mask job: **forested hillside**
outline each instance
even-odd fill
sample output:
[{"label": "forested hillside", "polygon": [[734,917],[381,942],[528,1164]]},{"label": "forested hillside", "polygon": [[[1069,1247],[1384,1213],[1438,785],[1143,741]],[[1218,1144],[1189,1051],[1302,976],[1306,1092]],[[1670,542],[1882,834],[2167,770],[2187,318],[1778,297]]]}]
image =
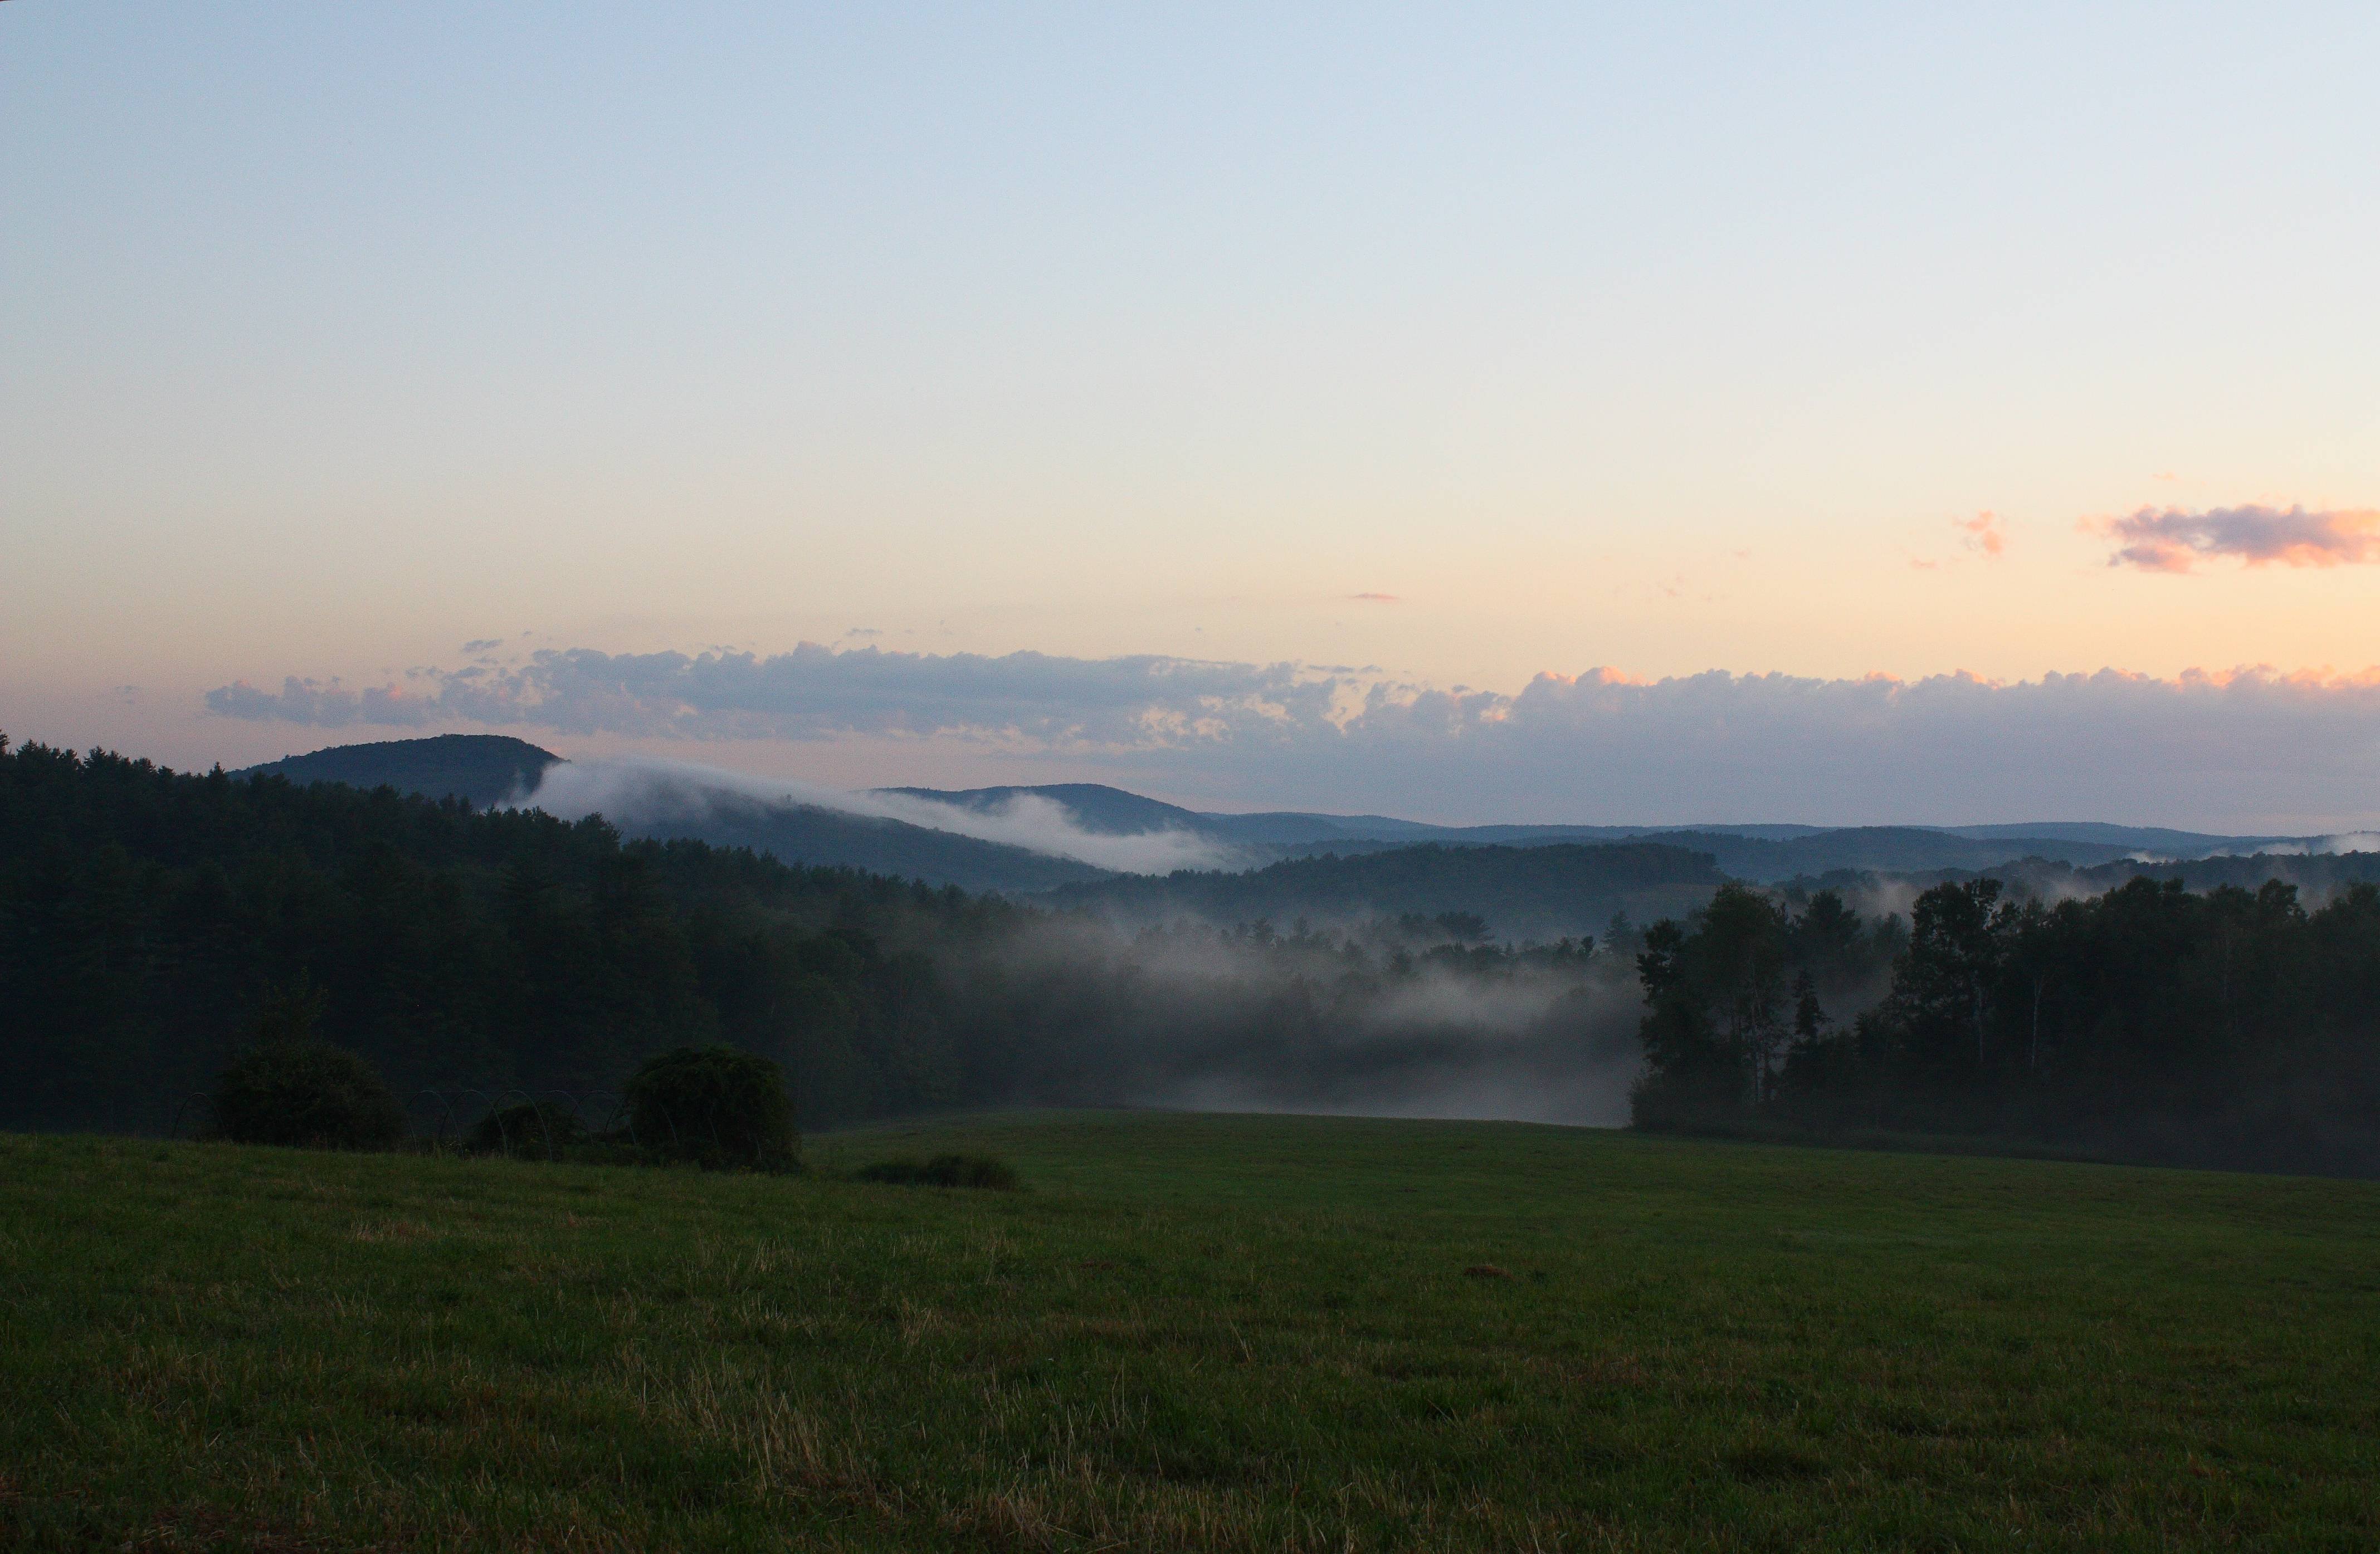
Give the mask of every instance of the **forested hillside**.
[{"label": "forested hillside", "polygon": [[261,765],[239,775],[282,777],[298,783],[336,783],[365,789],[385,785],[430,798],[457,797],[483,807],[516,801],[533,791],[545,771],[562,759],[537,746],[511,736],[481,735],[445,735],[324,748]]},{"label": "forested hillside", "polygon": [[857,1114],[946,1100],[960,1086],[916,944],[933,931],[980,932],[1008,909],[998,903],[840,870],[805,870],[692,843],[624,844],[609,825],[283,779],[177,775],[140,761],[30,747],[0,753],[0,1124],[147,1127],[222,1068],[267,990],[310,981],[328,995],[322,1033],[370,1056],[400,1088],[457,1085],[587,1087],[614,1084],[640,1056],[682,1042],[724,1039],[779,1055],[794,1072],[811,1115]]},{"label": "forested hillside", "polygon": [[1458,1080],[1501,1079],[1580,1119],[1608,1120],[1634,1057],[1617,1011],[1585,997],[1594,972],[1585,942],[1518,950],[1443,942],[1469,927],[1390,922],[1330,935],[1249,928],[1127,937],[1088,921],[850,869],[805,868],[693,841],[625,841],[609,824],[273,777],[176,774],[141,760],[0,745],[0,1125],[158,1130],[225,1066],[271,992],[310,984],[324,995],[322,1034],[367,1056],[400,1090],[610,1087],[653,1050],[722,1039],[781,1061],[806,1123],[988,1102],[1159,1100],[1222,1093],[1284,1105],[1384,1104]]}]

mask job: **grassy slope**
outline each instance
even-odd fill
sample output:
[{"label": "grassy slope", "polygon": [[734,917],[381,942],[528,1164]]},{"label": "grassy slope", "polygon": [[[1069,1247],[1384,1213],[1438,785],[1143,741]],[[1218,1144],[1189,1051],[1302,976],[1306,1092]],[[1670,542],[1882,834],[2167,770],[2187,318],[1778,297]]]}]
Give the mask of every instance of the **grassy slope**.
[{"label": "grassy slope", "polygon": [[1692,1143],[1513,1125],[1075,1114],[828,1135],[811,1152],[828,1166],[949,1147],[995,1149],[1023,1168],[1030,1191],[999,1195],[479,1161],[328,1157],[203,1146],[0,1136],[0,1541],[12,1547],[1148,1548],[2373,1548],[2380,1529],[2380,1189],[2374,1184]]}]

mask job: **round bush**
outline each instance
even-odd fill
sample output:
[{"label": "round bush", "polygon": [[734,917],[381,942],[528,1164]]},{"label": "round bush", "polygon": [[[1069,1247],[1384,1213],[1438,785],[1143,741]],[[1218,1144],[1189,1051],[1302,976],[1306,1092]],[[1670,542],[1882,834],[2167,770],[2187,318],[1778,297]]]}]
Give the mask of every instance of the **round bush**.
[{"label": "round bush", "polygon": [[780,1067],[771,1060],[723,1044],[704,1048],[682,1048],[652,1057],[633,1074],[623,1090],[635,1141],[641,1148],[666,1159],[688,1160],[714,1169],[792,1170],[797,1165],[799,1142]]},{"label": "round bush", "polygon": [[404,1135],[404,1111],[379,1074],[358,1054],[318,1040],[281,1038],[259,1042],[241,1053],[221,1075],[213,1098],[215,1132],[234,1142],[329,1148],[376,1149],[393,1147]]}]

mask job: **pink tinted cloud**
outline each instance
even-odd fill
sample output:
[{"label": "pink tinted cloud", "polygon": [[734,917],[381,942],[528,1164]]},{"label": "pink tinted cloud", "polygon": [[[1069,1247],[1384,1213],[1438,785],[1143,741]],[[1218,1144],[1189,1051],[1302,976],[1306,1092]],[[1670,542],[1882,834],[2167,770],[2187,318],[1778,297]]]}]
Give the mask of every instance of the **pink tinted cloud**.
[{"label": "pink tinted cloud", "polygon": [[1952,520],[1953,527],[1964,534],[1966,547],[1990,559],[1998,559],[2004,553],[2007,542],[2007,533],[2004,521],[1994,512],[1985,509],[1971,519]]},{"label": "pink tinted cloud", "polygon": [[2084,525],[2119,543],[2107,565],[2164,572],[2189,573],[2202,561],[2234,556],[2252,568],[2277,563],[2294,567],[2321,567],[2380,562],[2380,509],[2307,510],[2299,504],[2284,509],[2251,504],[2194,512],[2178,508],[2142,508],[2130,515]]},{"label": "pink tinted cloud", "polygon": [[1400,602],[1400,596],[1383,592],[1366,591],[1354,594],[1349,596],[1352,601],[1377,602]]}]

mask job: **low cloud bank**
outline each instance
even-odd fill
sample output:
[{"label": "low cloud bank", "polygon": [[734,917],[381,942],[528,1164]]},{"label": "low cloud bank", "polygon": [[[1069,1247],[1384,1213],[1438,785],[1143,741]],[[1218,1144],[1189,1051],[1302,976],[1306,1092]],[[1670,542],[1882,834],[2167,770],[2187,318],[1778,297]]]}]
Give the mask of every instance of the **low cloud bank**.
[{"label": "low cloud bank", "polygon": [[572,820],[595,813],[632,829],[654,818],[681,819],[691,809],[731,798],[774,806],[819,807],[867,818],[897,820],[1130,873],[1162,874],[1175,869],[1238,867],[1245,862],[1234,851],[1186,832],[1170,831],[1114,836],[1083,830],[1061,805],[1034,795],[1020,795],[1002,805],[979,810],[905,795],[845,792],[794,781],[760,778],[688,763],[638,759],[563,762],[547,769],[537,789],[521,803]]},{"label": "low cloud bank", "polygon": [[851,734],[929,735],[964,732],[1049,745],[1126,746],[1163,740],[1217,738],[1268,722],[1301,724],[1327,715],[1336,682],[1287,664],[1254,665],[1144,655],[1087,660],[1034,653],[941,655],[804,643],[790,652],[765,658],[748,653],[612,655],[589,650],[541,650],[521,664],[415,671],[403,685],[359,688],[291,676],[274,693],[240,682],[207,693],[206,706],[223,715],[331,727],[367,725],[410,727],[450,722],[643,736],[821,738]]},{"label": "low cloud bank", "polygon": [[1380,809],[1442,819],[1675,823],[1751,818],[1830,824],[2105,819],[2214,830],[2306,832],[2362,828],[2380,811],[2380,675],[2285,674],[2261,667],[2159,678],[2108,670],[2005,684],[1956,674],[1910,681],[1711,673],[1645,682],[1605,670],[1538,676],[1517,693],[1439,688],[1290,664],[1222,663],[1146,656],[1086,661],[1037,654],[942,656],[806,646],[783,656],[543,652],[517,666],[420,672],[407,685],[358,688],[291,679],[276,694],[239,683],[208,694],[214,712],[334,727],[455,724],[703,740],[893,735],[968,741],[1015,764],[1047,757],[1192,794],[1219,807]]}]

